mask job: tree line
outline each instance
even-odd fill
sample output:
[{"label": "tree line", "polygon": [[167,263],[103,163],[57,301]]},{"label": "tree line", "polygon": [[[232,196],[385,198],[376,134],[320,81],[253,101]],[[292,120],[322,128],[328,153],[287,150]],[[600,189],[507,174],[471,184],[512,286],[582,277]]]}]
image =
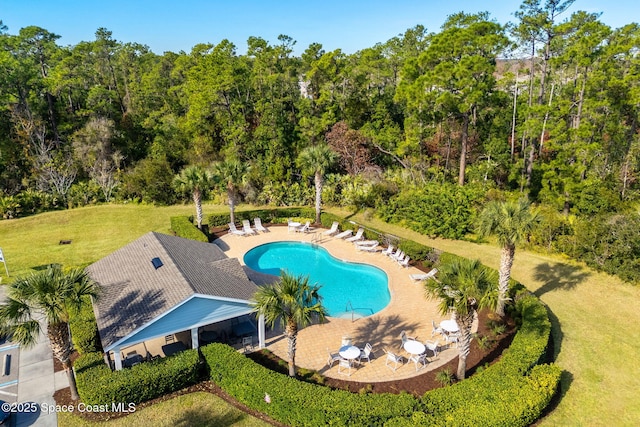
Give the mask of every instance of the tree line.
[{"label": "tree line", "polygon": [[[499,24],[486,13],[468,14],[462,12],[449,16],[437,32],[418,25],[389,40],[349,55],[312,42],[299,56],[293,55],[295,40],[283,34],[273,43],[256,36],[248,38],[246,55],[230,42],[196,44],[189,52],[154,54],[146,45],[117,42],[109,30],[99,27],[93,40],[66,47],[57,45],[58,35],[33,25],[13,34],[0,23],[0,211],[5,219],[52,208],[113,201],[132,201],[169,204],[187,196],[175,190],[174,179],[185,167],[239,162],[245,173],[233,194],[236,200],[259,204],[287,205],[314,204],[314,170],[296,161],[304,150],[327,143],[338,159],[323,171],[322,194],[324,202],[383,210],[388,218],[393,201],[434,188],[455,187],[447,193],[476,189],[483,196],[472,203],[527,196],[532,203],[543,205],[548,215],[534,243],[552,250],[578,253],[610,250],[587,248],[589,240],[578,236],[581,218],[601,218],[595,228],[604,234],[635,221],[640,169],[640,137],[638,132],[640,27],[635,23],[612,29],[599,20],[599,14],[573,10],[573,0],[523,0],[512,23]],[[592,261],[601,267],[608,261],[596,253]],[[610,244],[600,235],[594,238],[602,244]],[[224,190],[210,196],[223,197]]]}]

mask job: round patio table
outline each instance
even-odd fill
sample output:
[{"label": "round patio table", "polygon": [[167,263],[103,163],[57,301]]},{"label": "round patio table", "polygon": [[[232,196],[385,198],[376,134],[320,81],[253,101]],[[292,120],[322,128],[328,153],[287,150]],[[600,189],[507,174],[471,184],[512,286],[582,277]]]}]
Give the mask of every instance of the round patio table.
[{"label": "round patio table", "polygon": [[411,354],[415,355],[422,354],[426,351],[426,346],[420,342],[415,340],[407,340],[404,344],[403,346],[404,350]]},{"label": "round patio table", "polygon": [[340,356],[344,358],[345,359],[352,360],[357,358],[360,354],[360,349],[356,346],[351,345],[347,345],[340,348],[339,351]]},{"label": "round patio table", "polygon": [[441,322],[440,321],[440,326],[445,332],[450,333],[454,333],[459,331],[459,328],[456,321],[454,320],[445,320]]}]

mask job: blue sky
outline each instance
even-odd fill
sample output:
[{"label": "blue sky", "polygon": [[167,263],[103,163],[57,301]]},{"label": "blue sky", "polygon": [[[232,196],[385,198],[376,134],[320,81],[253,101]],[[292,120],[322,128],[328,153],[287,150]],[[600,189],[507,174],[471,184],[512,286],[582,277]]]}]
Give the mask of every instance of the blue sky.
[{"label": "blue sky", "polygon": [[[509,0],[478,1],[468,0],[380,0],[358,1],[341,0],[310,1],[274,0],[181,0],[113,0],[101,1],[79,0],[0,0],[0,20],[9,27],[9,34],[17,34],[22,27],[36,25],[61,36],[59,45],[74,45],[81,41],[94,41],[96,28],[104,27],[113,32],[113,38],[121,42],[138,42],[149,46],[155,53],[189,51],[197,43],[217,43],[226,38],[235,44],[239,54],[245,54],[248,36],[258,36],[275,45],[279,34],[285,34],[296,40],[295,53],[299,54],[314,42],[321,43],[326,51],[337,49],[349,54],[389,39],[418,24],[424,25],[429,31],[437,32],[448,15],[461,11],[469,13],[487,10],[500,24],[515,20],[513,15],[523,1]],[[637,0],[577,0],[563,17],[574,11],[602,12],[601,21],[615,29],[639,20],[640,4]]]}]

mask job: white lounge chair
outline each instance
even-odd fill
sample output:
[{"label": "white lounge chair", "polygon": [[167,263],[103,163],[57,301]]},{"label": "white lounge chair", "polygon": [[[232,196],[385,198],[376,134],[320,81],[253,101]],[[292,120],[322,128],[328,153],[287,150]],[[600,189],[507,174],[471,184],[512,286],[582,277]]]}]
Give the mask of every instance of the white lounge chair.
[{"label": "white lounge chair", "polygon": [[303,225],[302,225],[295,230],[296,232],[307,233],[311,230],[310,223],[310,221],[308,221]]},{"label": "white lounge chair", "polygon": [[251,228],[250,221],[248,220],[243,220],[243,230],[247,235],[251,235],[258,234],[256,233],[258,232]]},{"label": "white lounge chair", "polygon": [[377,240],[375,244],[367,245],[356,245],[356,249],[360,251],[368,252],[373,253],[373,252],[377,252],[381,249],[378,248],[378,243]]},{"label": "white lounge chair", "polygon": [[402,260],[403,259],[405,255],[403,251],[402,250],[398,250],[398,251],[390,256],[390,258],[398,262]]},{"label": "white lounge chair", "polygon": [[332,236],[338,233],[339,222],[338,221],[334,221],[331,228],[330,229],[323,232],[323,236],[324,235]]},{"label": "white lounge chair", "polygon": [[403,267],[408,267],[410,262],[410,257],[409,255],[405,255],[404,259],[398,261],[398,264]]},{"label": "white lounge chair", "polygon": [[269,231],[268,229],[263,226],[261,222],[261,218],[257,217],[255,218],[254,219],[254,228],[258,231],[263,232],[265,233]]},{"label": "white lounge chair", "polygon": [[339,239],[343,239],[347,237],[352,235],[352,230],[346,230],[336,235],[335,237]]},{"label": "white lounge chair", "polygon": [[426,280],[435,276],[438,272],[437,268],[434,268],[427,273],[414,274],[410,274],[410,278],[415,281],[421,281]]},{"label": "white lounge chair", "polygon": [[246,234],[244,231],[240,230],[237,229],[234,223],[229,223],[229,229],[232,234],[239,236],[246,236]]},{"label": "white lounge chair", "polygon": [[353,242],[364,239],[363,238],[364,228],[359,228],[356,234],[356,235],[353,236],[346,239],[345,240],[349,242]]},{"label": "white lounge chair", "polygon": [[393,254],[394,247],[393,245],[389,245],[385,250],[381,252],[383,255],[390,256],[392,254]]}]

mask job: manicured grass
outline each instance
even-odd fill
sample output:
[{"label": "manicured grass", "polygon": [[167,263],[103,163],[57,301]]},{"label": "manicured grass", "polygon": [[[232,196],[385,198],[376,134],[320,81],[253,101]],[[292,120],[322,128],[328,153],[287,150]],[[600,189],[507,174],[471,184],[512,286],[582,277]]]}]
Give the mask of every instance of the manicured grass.
[{"label": "manicured grass", "polygon": [[[593,271],[582,265],[555,257],[517,249],[511,276],[525,285],[548,305],[556,346],[557,363],[564,371],[561,383],[562,398],[557,407],[538,425],[545,426],[636,426],[640,421],[640,366],[637,362],[640,354],[640,311],[637,306],[640,301],[640,287],[630,285],[613,276]],[[366,220],[361,214],[350,218],[372,228],[388,230],[392,234],[468,258],[480,259],[483,263],[497,269],[499,265],[500,249],[497,245],[481,245],[468,242],[431,239],[414,232],[375,220]],[[336,214],[347,215],[336,210]]]},{"label": "manicured grass", "polygon": [[[524,251],[517,249],[512,275],[540,297],[549,307],[556,344],[557,363],[564,371],[561,387],[562,398],[555,410],[540,423],[545,426],[568,425],[592,426],[605,425],[637,425],[640,418],[640,366],[636,363],[640,350],[640,310],[636,307],[640,299],[640,288],[626,284],[616,278],[558,258]],[[29,272],[38,267],[52,263],[67,265],[87,265],[149,231],[169,232],[169,216],[184,214],[191,215],[194,208],[190,205],[161,208],[125,205],[121,206],[101,206],[49,213],[11,221],[0,221],[0,246],[4,251],[12,277]],[[478,258],[484,263],[495,268],[499,266],[500,248],[495,245],[480,245],[467,242],[431,239],[406,229],[356,215],[350,218],[365,225],[469,258]],[[226,206],[205,206],[205,213],[226,212]],[[185,412],[178,404],[159,411],[180,414]],[[73,239],[72,245],[57,245],[61,239]],[[349,216],[348,212],[332,210],[336,215]],[[158,404],[148,409],[153,412]],[[5,275],[0,265],[0,274]]]},{"label": "manicured grass", "polygon": [[[145,205],[101,205],[63,211],[50,212],[30,217],[0,221],[0,246],[3,250],[11,278],[7,279],[5,269],[0,265],[0,276],[5,284],[15,277],[29,273],[53,263],[58,263],[64,266],[85,266],[105,256],[150,231],[154,231],[170,234],[169,217],[177,215],[191,215],[195,212],[193,205],[180,205],[168,207],[156,207]],[[208,213],[229,211],[227,207],[215,205],[205,205],[204,210]],[[59,244],[61,240],[71,240],[71,244]]]},{"label": "manicured grass", "polygon": [[230,426],[243,427],[261,427],[271,425],[264,421],[249,415],[234,407],[218,397],[212,394],[204,392],[197,392],[177,397],[139,410],[132,414],[106,422],[90,422],[75,414],[62,413],[58,414],[58,426],[76,427],[108,425],[110,427],[148,426],[169,427],[179,426],[220,427]]}]

